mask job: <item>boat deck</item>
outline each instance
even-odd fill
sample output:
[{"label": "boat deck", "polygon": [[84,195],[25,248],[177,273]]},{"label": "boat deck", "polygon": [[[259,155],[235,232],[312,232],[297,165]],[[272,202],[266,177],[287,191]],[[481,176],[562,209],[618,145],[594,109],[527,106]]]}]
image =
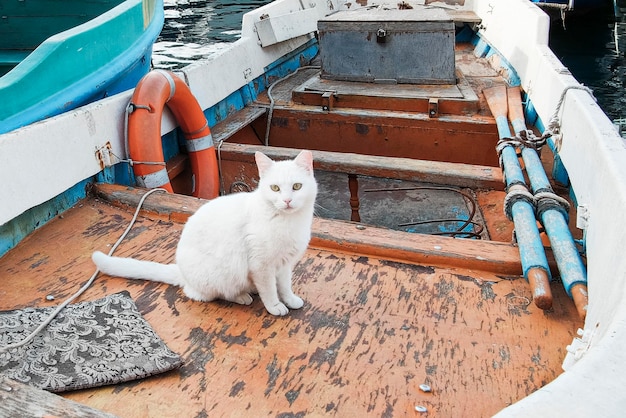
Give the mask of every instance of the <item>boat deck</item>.
[{"label": "boat deck", "polygon": [[[304,307],[283,317],[270,316],[257,298],[250,307],[220,302],[204,303],[188,300],[180,289],[166,285],[101,276],[79,300],[92,300],[127,289],[143,315],[169,347],[184,358],[180,369],[138,381],[62,394],[66,398],[121,417],[176,416],[416,416],[416,405],[428,408],[428,416],[459,416],[486,417],[531,393],[560,375],[565,348],[581,324],[575,307],[558,282],[552,282],[553,308],[544,312],[531,303],[532,294],[525,280],[514,274],[459,267],[453,258],[436,258],[431,262],[400,262],[350,246],[350,234],[360,233],[351,222],[316,219],[310,248],[294,272],[294,289],[305,301]],[[75,292],[95,271],[89,255],[95,250],[107,251],[132,219],[133,203],[141,192],[123,187],[99,186],[93,195],[36,231],[0,260],[0,310],[34,306],[54,306]],[[154,194],[146,200],[146,209],[115,254],[165,262],[173,261],[178,237],[187,216],[203,202],[187,196]],[[511,245],[502,243],[476,243],[486,257],[509,257]],[[462,240],[413,235],[424,247]],[[373,241],[380,238],[393,232],[371,231]],[[420,391],[420,384],[428,384],[433,392]]]}]

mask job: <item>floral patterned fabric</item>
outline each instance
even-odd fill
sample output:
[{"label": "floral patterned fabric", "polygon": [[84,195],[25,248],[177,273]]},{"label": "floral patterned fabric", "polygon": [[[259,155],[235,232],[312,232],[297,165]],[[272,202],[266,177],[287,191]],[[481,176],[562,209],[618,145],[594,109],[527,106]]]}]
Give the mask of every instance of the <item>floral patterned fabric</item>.
[{"label": "floral patterned fabric", "polygon": [[[35,339],[25,346],[7,351],[0,350],[0,373],[14,380],[54,392],[60,392],[118,383],[146,377],[174,369],[182,364],[181,358],[167,347],[141,315],[127,292],[121,292],[95,301],[79,303],[67,306]],[[54,308],[26,308],[19,310],[0,312],[0,347],[21,341],[34,329],[47,318]]]}]

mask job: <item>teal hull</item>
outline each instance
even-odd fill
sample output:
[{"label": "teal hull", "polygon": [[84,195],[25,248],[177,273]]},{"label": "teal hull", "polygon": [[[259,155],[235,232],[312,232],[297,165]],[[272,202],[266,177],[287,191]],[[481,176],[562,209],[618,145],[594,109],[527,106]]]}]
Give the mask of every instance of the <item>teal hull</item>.
[{"label": "teal hull", "polygon": [[101,0],[94,2],[85,2],[81,0],[62,0],[25,2],[10,0],[0,6],[4,21],[0,31],[0,114],[0,134],[67,111],[91,102],[132,88],[149,71],[153,43],[163,28],[163,0]]}]

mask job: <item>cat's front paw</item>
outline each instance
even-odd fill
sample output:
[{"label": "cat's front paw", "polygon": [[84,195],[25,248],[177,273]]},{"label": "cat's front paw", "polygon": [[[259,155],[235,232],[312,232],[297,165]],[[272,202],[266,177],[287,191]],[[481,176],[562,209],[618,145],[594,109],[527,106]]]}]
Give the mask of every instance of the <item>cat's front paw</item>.
[{"label": "cat's front paw", "polygon": [[271,314],[277,316],[282,316],[286,315],[289,311],[289,309],[284,304],[280,302],[272,306],[269,306],[265,305],[267,311]]},{"label": "cat's front paw", "polygon": [[304,305],[304,301],[301,298],[294,294],[293,294],[287,298],[285,298],[284,302],[288,308],[293,309],[300,309]]}]

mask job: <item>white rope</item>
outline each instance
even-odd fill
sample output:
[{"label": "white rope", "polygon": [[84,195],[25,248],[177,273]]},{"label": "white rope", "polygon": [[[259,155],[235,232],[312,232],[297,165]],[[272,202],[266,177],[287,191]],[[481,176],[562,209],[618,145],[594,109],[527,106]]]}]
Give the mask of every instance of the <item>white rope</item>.
[{"label": "white rope", "polygon": [[141,161],[136,161],[129,158],[122,158],[111,151],[108,151],[116,158],[117,162],[121,162],[128,163],[131,167],[135,165],[154,165],[167,166],[166,162],[160,161],[162,162]]},{"label": "white rope", "polygon": [[273,82],[268,89],[267,93],[270,101],[270,105],[268,115],[268,119],[266,129],[265,138],[264,142],[265,146],[269,146],[269,137],[271,124],[275,102],[274,98],[272,96],[271,92],[275,85],[293,76],[301,70],[310,69],[319,69],[322,67],[310,65],[297,68],[293,73],[290,73],[284,77]]},{"label": "white rope", "polygon": [[221,149],[224,142],[224,139],[222,139],[218,142],[217,149],[218,169],[220,185],[220,195],[225,195],[225,185],[224,178],[222,174],[223,173],[222,166]]},{"label": "white rope", "polygon": [[582,85],[572,85],[566,86],[562,92],[558,102],[554,113],[551,119],[558,119],[558,114],[564,102],[566,94],[570,90],[582,90],[588,92],[595,101],[598,101],[593,94],[593,91],[589,87]]},{"label": "white rope", "polygon": [[[97,268],[91,277],[80,289],[61,304],[33,331],[23,340],[17,343],[11,344],[6,346],[0,347],[0,351],[5,351],[18,348],[23,346],[30,342],[40,332],[51,323],[54,318],[68,305],[86,291],[92,284],[100,271]],[[127,235],[136,221],[143,203],[148,196],[154,192],[159,191],[168,192],[164,189],[156,188],[150,190],[143,195],[139,202],[135,212],[128,226],[109,252],[108,254],[110,257]]]},{"label": "white rope", "polygon": [[542,136],[546,138],[552,136],[554,137],[555,143],[556,152],[560,151],[562,141],[562,137],[560,133],[560,125],[559,114],[563,105],[566,95],[569,90],[582,90],[588,92],[595,101],[597,101],[591,89],[583,85],[572,85],[565,87],[561,94],[554,113],[549,122]]}]

